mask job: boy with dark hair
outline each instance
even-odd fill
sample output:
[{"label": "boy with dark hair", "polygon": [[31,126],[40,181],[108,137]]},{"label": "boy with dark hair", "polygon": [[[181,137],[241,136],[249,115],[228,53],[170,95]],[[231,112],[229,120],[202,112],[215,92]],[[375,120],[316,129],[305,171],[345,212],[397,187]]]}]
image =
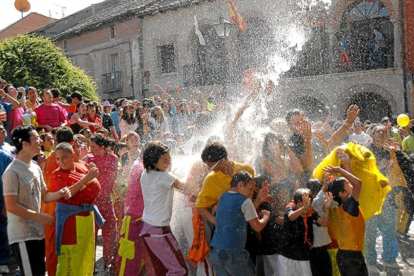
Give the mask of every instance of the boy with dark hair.
[{"label": "boy with dark hair", "polygon": [[[200,215],[213,224],[215,224],[215,218],[210,209],[218,203],[220,196],[231,188],[230,183],[233,175],[239,171],[243,170],[248,172],[252,175],[254,175],[254,171],[252,167],[246,164],[238,163],[227,158],[227,151],[223,144],[216,142],[213,143],[207,144],[202,153],[201,157],[210,172],[205,178],[200,192],[196,201],[195,206]],[[256,202],[256,207],[261,203],[260,199],[264,199],[268,194],[268,190],[261,193],[266,193],[266,196],[261,195]]]},{"label": "boy with dark hair", "polygon": [[324,205],[325,213],[323,218],[319,217],[311,208],[311,191],[305,188],[301,188],[296,190],[293,196],[293,201],[288,204],[284,216],[284,237],[281,241],[282,244],[277,266],[278,271],[277,275],[298,275],[311,276],[312,274],[309,260],[313,239],[313,231],[312,224],[317,223],[318,225],[326,227],[329,221],[329,208],[333,200],[332,195],[328,194],[325,198]]},{"label": "boy with dark hair", "polygon": [[216,218],[216,226],[213,238],[211,242],[213,249],[210,255],[211,261],[218,276],[225,275],[255,275],[254,267],[249,255],[245,247],[247,236],[247,227],[246,220],[255,231],[260,232],[266,225],[269,219],[270,212],[266,210],[262,210],[260,214],[262,218],[258,218],[253,202],[248,198],[252,196],[254,187],[254,180],[251,174],[246,171],[239,171],[233,177],[230,183],[231,187],[230,191],[225,192],[220,198],[217,209]]},{"label": "boy with dark hair", "polygon": [[41,202],[47,203],[55,201],[63,197],[68,200],[71,196],[69,189],[65,188],[53,193],[48,191],[44,181],[40,167],[33,162],[32,158],[40,153],[41,140],[33,125],[18,126],[12,133],[12,139],[16,148],[17,156],[8,167],[3,176],[3,190],[6,208],[8,215],[8,235],[11,248],[15,254],[20,268],[24,275],[45,275],[45,245],[44,241],[45,237],[43,227],[45,225],[50,225],[54,222],[54,218],[48,214],[41,213],[40,208]]},{"label": "boy with dark hair", "polygon": [[362,252],[364,244],[365,228],[365,222],[363,214],[358,202],[362,184],[361,180],[342,168],[329,166],[323,169],[330,174],[339,173],[344,177],[337,178],[329,183],[328,190],[332,195],[334,199],[340,205],[337,209],[337,213],[339,220],[340,234],[338,238],[339,248],[336,259],[340,273],[344,276],[368,276],[368,270]]}]

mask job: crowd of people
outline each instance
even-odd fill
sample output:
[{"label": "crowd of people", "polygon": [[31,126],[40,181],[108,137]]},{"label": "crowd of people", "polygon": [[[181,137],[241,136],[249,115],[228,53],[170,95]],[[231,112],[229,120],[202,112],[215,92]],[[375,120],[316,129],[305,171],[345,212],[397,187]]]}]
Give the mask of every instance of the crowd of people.
[{"label": "crowd of people", "polygon": [[[237,110],[219,97],[215,86],[209,96],[194,87],[188,100],[181,98],[181,87],[174,88],[155,86],[159,94],[141,101],[118,99],[114,103],[89,101],[80,92],[74,91],[67,100],[61,99],[59,89],[43,89],[40,93],[32,86],[15,88],[2,79],[0,90],[1,101],[0,116],[4,123],[0,125],[0,167],[2,192],[0,198],[0,274],[9,273],[8,262],[12,253],[18,264],[21,275],[93,275],[95,270],[95,255],[98,228],[102,230],[104,269],[120,275],[212,275],[366,275],[381,268],[400,269],[397,259],[399,251],[397,238],[406,239],[414,210],[414,149],[414,126],[399,127],[387,116],[379,122],[360,121],[358,105],[350,105],[345,120],[328,117],[325,121],[312,121],[300,110],[289,110],[284,118],[273,118],[252,130],[245,129],[246,121],[260,122],[260,119],[242,117],[244,113],[259,98],[266,100],[274,87],[270,80],[264,87],[251,70],[243,75],[243,85],[246,91]],[[178,243],[171,229],[175,189],[187,197],[182,211],[181,224],[188,246]],[[198,157],[184,176],[171,169],[173,162],[191,155]],[[378,233],[382,235],[383,249],[380,267],[375,246]],[[264,124],[272,130],[257,134]]]}]

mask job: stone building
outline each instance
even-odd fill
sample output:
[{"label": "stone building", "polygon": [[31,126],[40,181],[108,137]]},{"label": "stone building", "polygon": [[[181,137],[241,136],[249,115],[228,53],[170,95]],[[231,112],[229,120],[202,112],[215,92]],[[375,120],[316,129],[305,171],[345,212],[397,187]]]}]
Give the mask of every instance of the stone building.
[{"label": "stone building", "polygon": [[[299,107],[316,117],[324,118],[329,112],[343,116],[349,104],[356,103],[362,108],[361,119],[377,120],[383,116],[412,111],[412,96],[411,77],[404,69],[405,60],[402,43],[410,40],[402,40],[401,0],[332,0],[331,6],[298,7],[300,1],[288,1],[281,7],[279,1],[253,0],[234,0],[237,10],[247,22],[247,32],[242,32],[234,24],[230,26],[229,36],[225,38],[219,37],[215,29],[220,20],[229,18],[228,0],[109,0],[78,12],[85,16],[76,20],[63,19],[41,29],[39,33],[51,37],[79,67],[84,68],[98,84],[100,96],[105,99],[124,97],[143,99],[156,93],[154,85],[158,84],[165,87],[168,82],[173,86],[184,85],[184,94],[188,96],[193,85],[207,92],[213,83],[219,84],[221,92],[230,97],[242,89],[240,82],[241,73],[248,68],[261,69],[268,67],[269,60],[275,60],[273,69],[283,72],[273,95],[273,108],[284,110],[291,107]],[[340,66],[340,55],[344,47],[344,37],[348,37],[347,45],[352,66]],[[194,28],[194,15],[205,40],[205,45],[201,45]],[[299,42],[295,41],[297,32],[305,34],[306,41],[299,52]],[[413,2],[408,0],[405,9],[412,8]],[[293,28],[292,21],[298,24],[299,28]],[[61,26],[58,32],[55,26]]]}]

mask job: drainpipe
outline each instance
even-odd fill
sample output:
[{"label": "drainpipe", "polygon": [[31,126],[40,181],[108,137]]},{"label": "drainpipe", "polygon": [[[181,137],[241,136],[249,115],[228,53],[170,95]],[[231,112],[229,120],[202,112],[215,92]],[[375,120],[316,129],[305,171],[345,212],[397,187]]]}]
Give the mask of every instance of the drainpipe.
[{"label": "drainpipe", "polygon": [[406,64],[406,53],[405,36],[405,32],[404,11],[404,0],[399,0],[399,4],[400,10],[399,9],[400,17],[400,22],[402,30],[401,31],[401,43],[402,51],[403,81],[403,89],[404,95],[403,93],[404,99],[404,112],[407,113],[409,112],[408,103],[408,92],[407,85]]},{"label": "drainpipe", "polygon": [[134,77],[133,62],[132,47],[132,43],[130,40],[129,44],[130,58],[131,79],[131,83],[132,93],[133,99],[135,99],[134,86]]},{"label": "drainpipe", "polygon": [[140,71],[141,83],[141,94],[143,98],[146,98],[146,89],[143,87],[145,87],[144,66],[144,62],[143,43],[143,25],[142,23],[143,21],[141,17],[139,20],[139,28],[140,30],[138,38],[139,50]]}]

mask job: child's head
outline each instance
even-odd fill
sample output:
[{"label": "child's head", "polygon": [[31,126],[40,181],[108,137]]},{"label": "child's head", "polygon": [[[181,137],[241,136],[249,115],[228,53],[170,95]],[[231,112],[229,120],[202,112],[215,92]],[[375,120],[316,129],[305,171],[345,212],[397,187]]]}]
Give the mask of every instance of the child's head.
[{"label": "child's head", "polygon": [[322,183],[317,179],[309,179],[307,183],[306,184],[306,188],[307,188],[311,191],[312,197],[313,198],[315,198],[317,194],[318,194],[322,187]]},{"label": "child's head", "polygon": [[307,188],[300,188],[296,190],[293,196],[294,203],[296,204],[297,208],[297,209],[302,207],[303,205],[304,207],[303,199],[303,195],[305,194],[309,194],[307,195],[311,196],[311,191]]},{"label": "child's head", "polygon": [[332,181],[328,183],[328,192],[332,193],[332,195],[335,201],[340,205],[347,200],[347,199],[352,192],[352,186],[346,178],[340,177],[341,178],[337,178]]},{"label": "child's head", "polygon": [[42,151],[51,151],[54,145],[54,141],[53,137],[51,133],[44,133],[40,135],[41,139],[42,139],[43,143],[41,147]]},{"label": "child's head", "polygon": [[165,145],[160,142],[151,142],[147,144],[147,145],[143,153],[143,159],[144,167],[148,172],[152,170],[165,172],[169,171],[171,163],[171,158],[169,148]]},{"label": "child's head", "polygon": [[255,182],[255,192],[259,192],[262,188],[270,187],[270,178],[265,175],[258,175],[254,178]]},{"label": "child's head", "polygon": [[233,189],[240,194],[245,196],[247,197],[251,197],[253,193],[254,185],[254,180],[252,176],[249,172],[245,171],[240,171],[235,174],[234,175],[231,181],[231,188]]}]

